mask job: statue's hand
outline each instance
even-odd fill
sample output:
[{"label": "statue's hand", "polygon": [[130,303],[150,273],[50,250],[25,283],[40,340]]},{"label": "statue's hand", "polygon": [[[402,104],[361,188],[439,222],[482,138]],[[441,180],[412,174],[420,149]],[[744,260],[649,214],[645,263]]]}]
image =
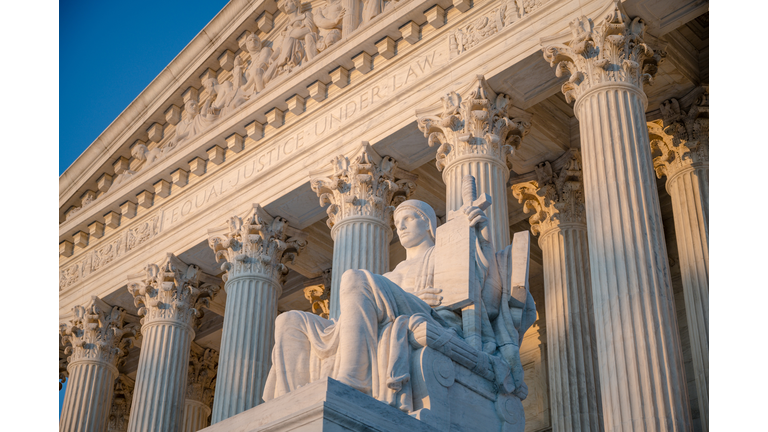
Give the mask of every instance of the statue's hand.
[{"label": "statue's hand", "polygon": [[431,307],[435,307],[440,305],[442,301],[443,297],[439,295],[442,291],[441,289],[432,287],[428,287],[424,289],[412,293],[427,303]]},{"label": "statue's hand", "polygon": [[464,207],[464,211],[469,221],[469,225],[476,228],[481,241],[485,243],[490,243],[490,231],[487,217],[483,211],[479,207],[473,206]]}]

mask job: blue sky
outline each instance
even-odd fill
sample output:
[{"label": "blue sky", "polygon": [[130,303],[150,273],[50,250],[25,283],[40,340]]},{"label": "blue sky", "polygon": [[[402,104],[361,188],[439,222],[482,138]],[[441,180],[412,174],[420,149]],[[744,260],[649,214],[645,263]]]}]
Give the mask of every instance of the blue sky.
[{"label": "blue sky", "polygon": [[[61,0],[59,20],[59,85],[60,123],[59,174],[63,172],[203,28],[228,2],[221,0],[192,1],[170,0],[153,1],[135,0],[124,2],[85,0]],[[59,413],[63,402],[64,387],[60,393]]]},{"label": "blue sky", "polygon": [[176,0],[132,0],[128,2],[95,0],[60,0],[59,38],[60,131],[59,174],[63,172],[203,28],[227,4],[225,0],[186,1]]}]

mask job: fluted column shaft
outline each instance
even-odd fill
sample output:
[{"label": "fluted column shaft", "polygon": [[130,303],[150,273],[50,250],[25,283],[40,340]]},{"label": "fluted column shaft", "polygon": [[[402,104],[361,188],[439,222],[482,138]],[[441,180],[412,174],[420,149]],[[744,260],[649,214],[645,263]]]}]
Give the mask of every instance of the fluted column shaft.
[{"label": "fluted column shaft", "polygon": [[353,216],[345,219],[335,225],[332,230],[332,236],[334,240],[334,247],[329,318],[338,318],[340,313],[339,287],[342,275],[347,269],[363,269],[368,270],[375,274],[383,274],[389,271],[389,243],[392,237],[392,230],[385,222],[375,217]]},{"label": "fluted column shaft", "polygon": [[205,404],[203,402],[192,399],[186,399],[185,403],[183,421],[181,431],[184,432],[196,432],[208,426],[208,418],[211,414],[211,409]]},{"label": "fluted column shaft", "polygon": [[672,200],[676,236],[686,309],[687,321],[697,393],[697,398],[702,418],[707,425],[708,417],[708,373],[709,369],[708,330],[709,314],[708,293],[709,258],[708,243],[708,164],[701,164],[688,167],[674,174],[670,174],[666,186]]},{"label": "fluted column shaft", "polygon": [[260,404],[264,385],[271,365],[271,353],[274,342],[274,324],[277,313],[277,300],[281,291],[281,286],[278,281],[268,277],[254,276],[243,276],[228,280],[225,287],[227,293],[226,310],[223,327],[212,419],[212,424],[216,423]]},{"label": "fluted column shaft", "polygon": [[591,273],[604,419],[606,431],[621,430],[687,430],[691,428],[680,343],[658,197],[656,191],[645,114],[646,98],[641,89],[634,85],[622,83],[607,83],[590,88],[576,101],[575,112],[580,124]]},{"label": "fluted column shaft", "polygon": [[548,359],[552,423],[553,431],[601,431],[603,422],[600,410],[600,397],[599,378],[590,277],[589,253],[586,224],[574,223],[556,227],[542,233],[539,242],[543,254],[544,280],[546,308]]},{"label": "fluted column shaft", "polygon": [[67,369],[69,376],[60,419],[60,432],[102,432],[107,429],[109,412],[113,395],[115,380],[118,374],[117,368],[112,364],[96,360],[72,361]]},{"label": "fluted column shaft", "polygon": [[509,170],[503,161],[488,157],[476,156],[478,157],[461,157],[452,161],[444,170],[442,175],[446,186],[446,211],[456,211],[463,205],[461,184],[464,176],[469,175],[475,176],[478,197],[485,193],[492,197],[493,203],[486,211],[493,244],[496,250],[501,250],[510,244],[509,219],[506,185],[509,178]]},{"label": "fluted column shaft", "polygon": [[171,432],[181,430],[183,410],[184,406],[190,346],[194,336],[194,331],[190,325],[173,320],[153,321],[142,326],[143,339],[134,389],[134,396],[130,414],[128,432]]}]

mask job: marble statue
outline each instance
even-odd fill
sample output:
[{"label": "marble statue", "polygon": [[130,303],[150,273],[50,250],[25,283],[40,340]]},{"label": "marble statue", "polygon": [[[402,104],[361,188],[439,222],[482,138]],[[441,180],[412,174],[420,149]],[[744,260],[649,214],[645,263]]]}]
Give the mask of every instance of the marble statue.
[{"label": "marble statue", "polygon": [[[428,204],[417,200],[405,200],[394,211],[394,221],[399,239],[408,257],[392,271],[379,276],[366,270],[348,270],[342,276],[340,288],[340,315],[338,320],[329,320],[308,312],[290,311],[277,316],[272,363],[263,394],[264,402],[268,401],[321,378],[330,377],[406,412],[413,411],[410,362],[409,333],[422,323],[443,330],[448,338],[462,335],[462,318],[454,310],[439,307],[443,299],[441,289],[434,286],[436,270],[442,265],[435,260],[436,214]],[[476,236],[474,256],[476,262],[462,264],[476,267],[474,273],[482,298],[482,358],[489,359],[505,393],[524,399],[527,395],[519,353],[519,345],[526,330],[536,319],[535,305],[529,292],[525,291],[522,302],[510,296],[510,267],[508,259],[512,245],[496,254],[491,243],[487,217],[482,209],[470,203],[461,208],[457,217],[466,217]],[[441,263],[454,267],[458,263]]]}]

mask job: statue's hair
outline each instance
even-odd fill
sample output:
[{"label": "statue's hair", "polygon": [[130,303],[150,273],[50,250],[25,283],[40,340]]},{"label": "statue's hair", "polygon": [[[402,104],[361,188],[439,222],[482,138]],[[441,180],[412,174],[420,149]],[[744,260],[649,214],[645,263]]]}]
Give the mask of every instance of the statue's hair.
[{"label": "statue's hair", "polygon": [[406,200],[397,207],[394,212],[395,217],[400,212],[406,209],[410,209],[414,211],[424,220],[428,222],[429,226],[429,230],[432,240],[434,241],[436,237],[437,218],[433,208],[425,202],[418,200]]}]

